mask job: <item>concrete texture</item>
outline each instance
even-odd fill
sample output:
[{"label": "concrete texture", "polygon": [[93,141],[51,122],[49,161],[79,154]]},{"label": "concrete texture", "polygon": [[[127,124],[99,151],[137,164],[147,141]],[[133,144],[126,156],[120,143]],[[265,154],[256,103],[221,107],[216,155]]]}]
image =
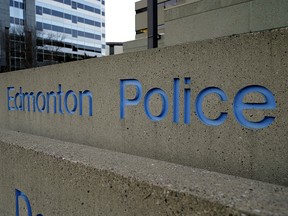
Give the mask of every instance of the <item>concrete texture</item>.
[{"label": "concrete texture", "polygon": [[[95,148],[21,133],[4,130],[0,130],[0,155],[1,173],[0,184],[1,188],[0,201],[0,211],[2,216],[8,216],[15,215],[15,199],[14,192],[16,187],[27,195],[31,204],[33,215],[39,214],[48,215],[122,215],[226,215],[256,215],[269,216],[274,215],[281,216],[287,215],[288,209],[288,188],[246,179],[164,162]],[[21,205],[21,215],[27,215],[23,201]]]},{"label": "concrete texture", "polygon": [[288,1],[284,0],[216,0],[212,1],[208,0],[203,0],[196,2],[188,3],[165,10],[165,46],[194,41],[209,39],[243,33],[259,31],[288,26]]},{"label": "concrete texture", "polygon": [[[0,74],[0,120],[0,127],[92,146],[96,147],[175,163],[282,185],[288,185],[288,166],[287,123],[288,109],[287,105],[288,97],[287,91],[288,85],[288,29],[278,29],[271,31],[241,35],[145,51],[56,65],[10,73]],[[85,107],[83,116],[74,115],[32,112],[7,111],[7,87],[14,86],[17,90],[21,85],[24,92],[56,91],[60,82],[64,91],[71,89],[76,92],[88,89],[93,93],[93,116],[89,117]],[[255,112],[247,111],[248,118],[254,121],[262,119],[264,114],[275,116],[275,122],[267,128],[259,130],[253,130],[245,128],[236,121],[233,112],[233,103],[234,97],[239,90],[248,85],[260,85],[264,86],[272,91],[277,102],[277,108],[273,111]],[[157,87],[166,91],[169,99],[169,112],[166,118],[159,122],[153,122],[146,117],[143,107],[143,100],[136,106],[127,108],[125,120],[120,120],[119,91],[120,79],[137,79],[142,83],[144,95],[149,89]],[[203,104],[206,115],[211,118],[217,117],[221,111],[228,111],[228,117],[224,124],[216,127],[204,125],[195,115],[194,103],[196,97],[201,90],[210,86],[218,87],[224,90],[228,97],[228,101],[220,104],[218,98],[212,95]],[[191,77],[191,125],[183,124],[183,101],[184,77]],[[173,78],[181,78],[180,109],[180,122],[176,124],[172,122],[172,112]],[[152,97],[151,101],[152,113],[158,113],[161,106],[161,100]],[[126,91],[128,96],[133,97],[134,88]],[[250,100],[260,100],[254,95]]]}]

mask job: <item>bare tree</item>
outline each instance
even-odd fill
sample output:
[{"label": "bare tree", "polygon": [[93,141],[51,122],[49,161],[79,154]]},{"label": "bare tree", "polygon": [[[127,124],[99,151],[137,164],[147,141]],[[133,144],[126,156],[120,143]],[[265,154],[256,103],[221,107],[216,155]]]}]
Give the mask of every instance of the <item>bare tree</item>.
[{"label": "bare tree", "polygon": [[[64,54],[60,51],[64,46],[65,35],[58,33],[47,33],[43,31],[25,31],[23,26],[17,25],[10,29],[9,39],[6,41],[9,41],[10,54],[12,61],[13,61],[11,65],[14,65],[11,70],[36,67],[38,65],[45,65],[52,64],[64,61]],[[43,55],[41,59],[37,59],[37,55],[41,57]]]}]

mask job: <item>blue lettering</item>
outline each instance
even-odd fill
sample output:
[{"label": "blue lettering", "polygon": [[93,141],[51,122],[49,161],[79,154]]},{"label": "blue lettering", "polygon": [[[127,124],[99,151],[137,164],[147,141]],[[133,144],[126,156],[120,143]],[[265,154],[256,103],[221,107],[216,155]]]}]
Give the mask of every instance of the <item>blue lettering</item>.
[{"label": "blue lettering", "polygon": [[[41,91],[37,93],[36,97],[36,101],[35,101],[37,109],[40,113],[44,112],[46,106],[46,102],[44,94],[43,95],[42,91]],[[41,109],[39,106],[39,98],[41,95],[43,103]]]},{"label": "blue lettering", "polygon": [[202,104],[205,97],[206,96],[210,94],[217,94],[220,98],[221,101],[227,101],[227,97],[224,91],[219,88],[215,87],[209,87],[207,88],[202,90],[198,95],[196,99],[195,105],[196,113],[197,114],[199,119],[205,124],[211,126],[217,126],[221,124],[225,121],[227,117],[227,113],[223,112],[221,112],[218,118],[214,119],[210,119],[205,116],[202,109]]},{"label": "blue lettering", "polygon": [[15,99],[15,98],[9,95],[9,92],[14,90],[14,87],[7,87],[7,95],[8,109],[9,111],[12,110],[10,111],[15,110],[15,107],[10,107],[10,101],[14,101]]},{"label": "blue lettering", "polygon": [[[65,109],[68,114],[74,114],[77,109],[77,98],[75,93],[73,92],[75,91],[70,90],[65,94],[64,103]],[[71,94],[73,97],[74,104],[72,110],[69,110],[68,103],[68,98]]]},{"label": "blue lettering", "polygon": [[[150,90],[149,90],[145,96],[144,101],[144,108],[145,112],[149,119],[150,119],[153,121],[159,121],[165,118],[168,113],[168,97],[166,93],[162,89],[158,88],[154,88]],[[162,100],[162,108],[161,113],[157,116],[152,115],[149,106],[149,101],[152,95],[155,95],[153,94],[158,94],[161,96]]]},{"label": "blue lettering", "polygon": [[175,78],[174,81],[174,86],[173,103],[173,122],[178,123],[179,123],[179,105],[180,89],[180,82],[179,78]]},{"label": "blue lettering", "polygon": [[[120,119],[124,119],[125,117],[125,107],[127,106],[131,106],[136,105],[140,102],[142,95],[142,87],[139,81],[135,79],[129,79],[125,80],[120,80]],[[136,94],[134,99],[126,99],[125,96],[125,87],[128,85],[132,85],[136,87]]]},{"label": "blue lettering", "polygon": [[[259,129],[267,127],[271,124],[272,124],[275,118],[275,117],[268,116],[264,116],[264,117],[261,121],[255,122],[254,122],[247,120],[243,114],[243,110],[251,109],[272,110],[276,108],[276,104],[275,99],[271,91],[266,88],[262,86],[255,85],[253,86],[248,86],[241,89],[236,95],[234,99],[233,110],[234,108],[234,114],[236,118],[237,121],[243,126],[252,129]],[[265,99],[265,103],[244,103],[243,100],[246,95],[253,92],[257,92],[263,95]]]},{"label": "blue lettering", "polygon": [[[184,123],[186,124],[190,124],[190,110],[191,110],[190,106],[191,90],[190,88],[185,88],[184,91]],[[191,79],[187,77],[187,78],[184,79],[186,85],[191,84]]]},{"label": "blue lettering", "polygon": [[16,205],[16,216],[19,216],[20,215],[19,208],[19,198],[21,198],[25,201],[27,209],[27,216],[32,216],[32,211],[30,203],[28,198],[24,193],[19,190],[15,189]]},{"label": "blue lettering", "polygon": [[83,116],[82,115],[83,109],[83,96],[87,96],[89,101],[89,116],[92,116],[93,115],[92,102],[93,101],[92,98],[92,93],[88,90],[83,91],[85,92],[80,91],[79,94],[79,115]]},{"label": "blue lettering", "polygon": [[47,99],[47,113],[49,113],[49,108],[50,98],[51,96],[55,99],[53,100],[54,102],[54,113],[57,113],[56,100],[56,95],[52,90],[49,94],[49,92],[46,93]]},{"label": "blue lettering", "polygon": [[58,92],[57,93],[58,97],[59,109],[59,113],[62,114],[63,114],[62,105],[62,98],[61,98],[63,95],[63,93],[61,89],[61,84],[58,84]]}]

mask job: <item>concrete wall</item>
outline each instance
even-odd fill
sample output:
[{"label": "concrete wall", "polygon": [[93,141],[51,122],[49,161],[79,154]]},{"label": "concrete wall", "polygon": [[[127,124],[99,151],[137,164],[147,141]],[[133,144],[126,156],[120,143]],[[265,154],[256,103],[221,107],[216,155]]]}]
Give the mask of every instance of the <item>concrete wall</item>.
[{"label": "concrete wall", "polygon": [[[40,214],[45,216],[56,215],[70,216],[103,215],[115,216],[146,215],[156,216],[183,215],[259,215],[266,216],[275,215],[282,216],[287,215],[288,189],[283,187],[260,182],[206,171],[130,155],[99,149],[92,147],[59,141],[12,131],[0,130],[0,161],[1,167],[0,190],[0,208],[1,216],[8,216],[15,215],[15,208],[19,209],[20,215],[27,215],[27,205],[24,201],[23,196],[27,197],[33,216]],[[18,197],[20,207],[16,208],[15,189],[22,192],[22,197]]]},{"label": "concrete wall", "polygon": [[[147,50],[148,45],[148,41],[147,37],[145,38],[143,38],[130,41],[124,43],[123,46],[123,51],[124,53],[140,51]],[[158,47],[160,48],[164,47],[165,35],[161,35],[161,37],[158,41]]]},{"label": "concrete wall", "polygon": [[165,32],[166,36],[165,41],[166,46],[187,42],[202,40],[230,35],[264,30],[288,26],[288,0],[216,0],[212,1],[208,0],[202,0],[200,1],[194,2],[181,5],[165,10]]},{"label": "concrete wall", "polygon": [[[283,185],[288,185],[288,169],[287,121],[288,111],[287,105],[288,97],[287,91],[288,57],[288,29],[277,30],[192,43],[176,46],[133,53],[122,54],[114,56],[56,65],[10,73],[0,74],[0,99],[2,103],[0,107],[0,127],[4,128],[79,143],[96,147],[180,164]],[[15,86],[15,90],[10,92],[12,97],[22,87],[23,92],[44,92],[57,91],[60,83],[64,92],[71,90],[75,92],[87,90],[91,91],[93,95],[93,116],[89,116],[87,107],[88,101],[84,100],[83,116],[78,115],[78,109],[75,115],[47,113],[20,111],[8,111],[7,105],[7,87]],[[263,111],[245,111],[246,118],[252,121],[258,121],[269,115],[276,117],[274,122],[268,127],[261,129],[249,129],[239,124],[235,118],[233,104],[234,97],[240,89],[249,85],[260,85],[269,89],[274,95],[276,102],[276,109]],[[143,99],[148,90],[158,87],[162,89],[168,94],[168,114],[162,121],[156,122],[151,121],[145,113],[143,106]],[[219,87],[227,94],[228,100],[222,103],[216,95],[208,95],[205,99],[203,105],[204,113],[211,119],[217,118],[221,112],[227,111],[228,115],[227,120],[219,126],[208,126],[202,123],[195,114],[195,100],[200,91],[208,87]],[[143,88],[143,95],[140,103],[136,106],[130,106],[126,108],[125,119],[120,120],[120,79],[138,79]],[[173,78],[180,78],[180,114],[179,123],[173,123]],[[191,88],[191,121],[189,125],[183,123],[183,90],[185,86]],[[154,94],[150,102],[151,112],[155,115],[161,114],[162,100]],[[135,98],[135,88],[127,87],[125,96],[131,99]],[[263,97],[254,93],[247,98],[250,102],[263,101]],[[184,85],[184,77],[191,77],[191,85]],[[68,105],[72,111],[70,97]]]}]

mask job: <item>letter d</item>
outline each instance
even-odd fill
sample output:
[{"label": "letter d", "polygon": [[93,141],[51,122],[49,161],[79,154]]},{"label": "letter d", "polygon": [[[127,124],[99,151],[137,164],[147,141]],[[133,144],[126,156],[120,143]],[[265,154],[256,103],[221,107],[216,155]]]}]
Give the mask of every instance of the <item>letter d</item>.
[{"label": "letter d", "polygon": [[[120,80],[120,119],[124,119],[125,115],[125,106],[137,105],[140,101],[142,96],[142,87],[139,81],[135,79],[129,79],[125,80]],[[134,99],[126,99],[125,96],[125,87],[128,85],[132,85],[136,87],[136,95]]]},{"label": "letter d", "polygon": [[16,205],[16,216],[19,216],[19,199],[20,197],[25,201],[27,208],[28,213],[27,216],[32,216],[32,212],[30,203],[28,197],[22,192],[16,189],[15,189]]}]

